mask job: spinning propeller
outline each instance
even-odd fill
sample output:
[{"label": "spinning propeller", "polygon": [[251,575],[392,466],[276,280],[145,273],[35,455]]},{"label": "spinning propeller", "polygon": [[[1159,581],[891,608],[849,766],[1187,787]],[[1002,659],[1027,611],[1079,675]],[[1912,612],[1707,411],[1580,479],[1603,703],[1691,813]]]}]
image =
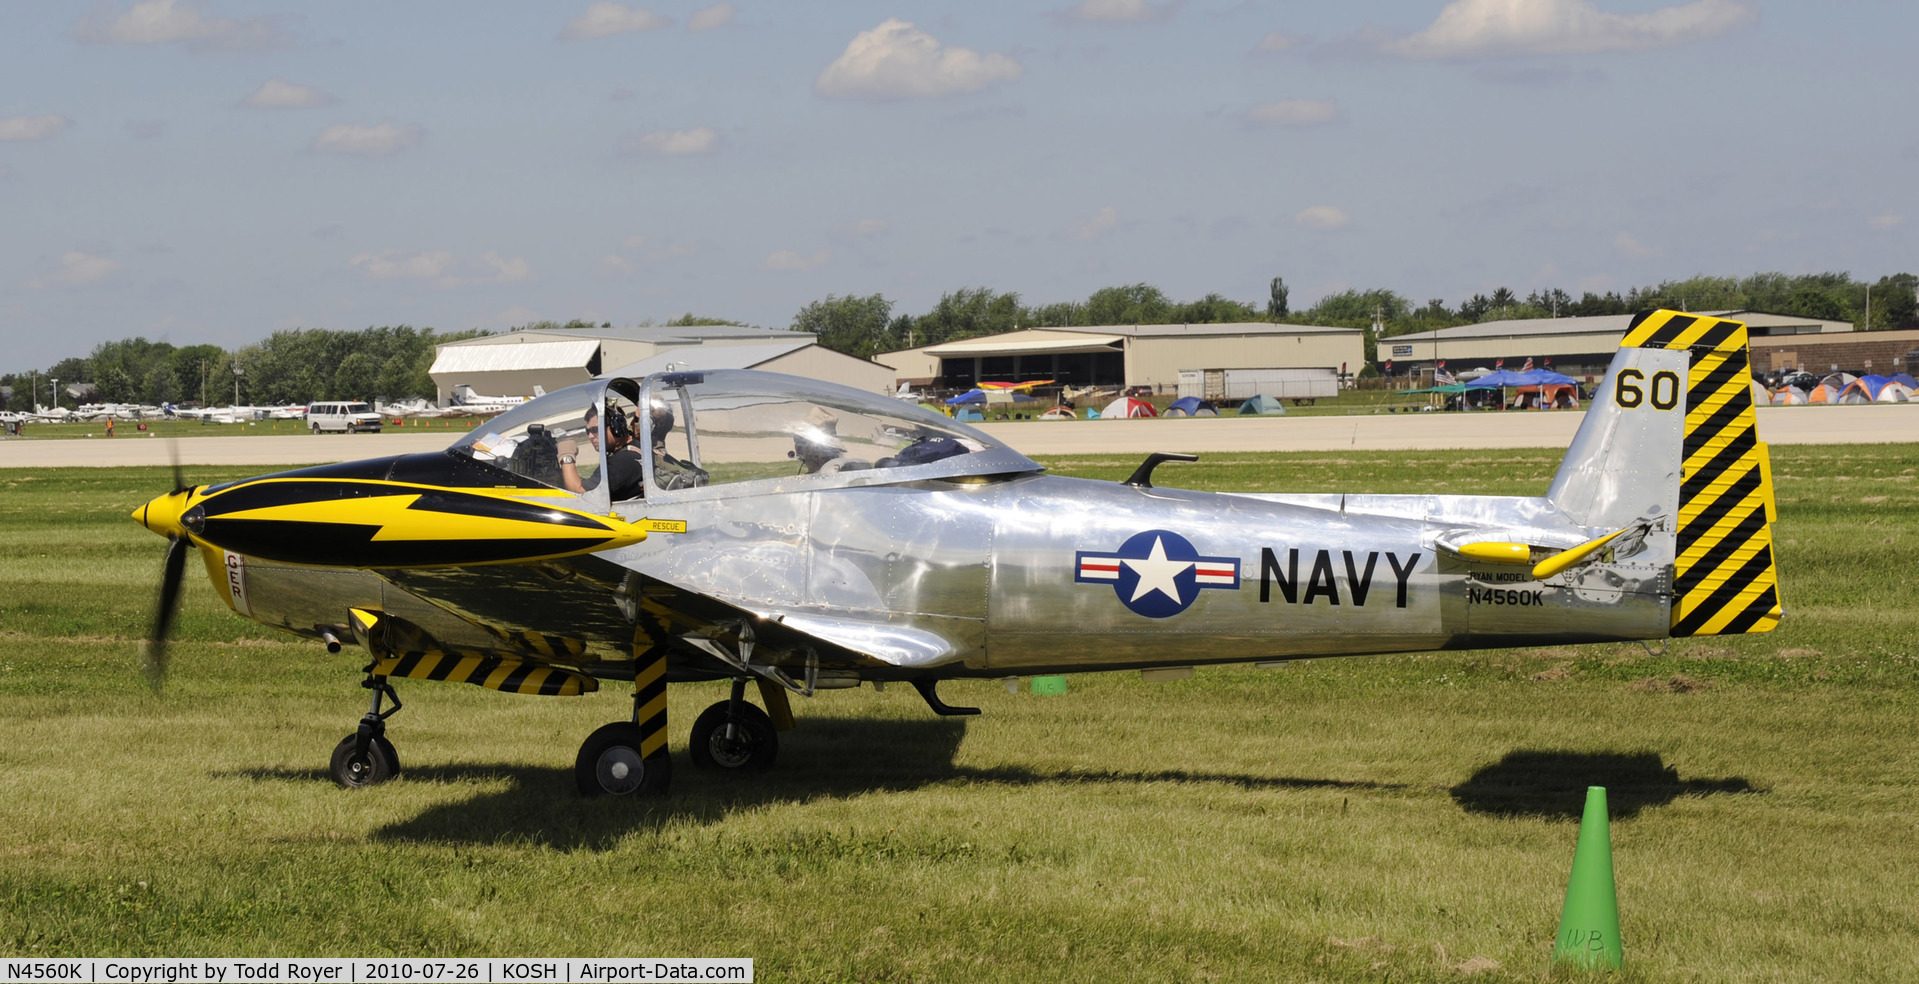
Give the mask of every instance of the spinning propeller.
[{"label": "spinning propeller", "polygon": [[167,644],[171,626],[177,608],[187,555],[193,546],[180,519],[195,488],[185,483],[176,447],[173,451],[173,491],[144,504],[133,512],[133,518],[151,530],[168,537],[169,545],[165,561],[162,582],[148,643],[143,660],[143,669],[153,689],[159,691],[165,679],[167,667]]}]

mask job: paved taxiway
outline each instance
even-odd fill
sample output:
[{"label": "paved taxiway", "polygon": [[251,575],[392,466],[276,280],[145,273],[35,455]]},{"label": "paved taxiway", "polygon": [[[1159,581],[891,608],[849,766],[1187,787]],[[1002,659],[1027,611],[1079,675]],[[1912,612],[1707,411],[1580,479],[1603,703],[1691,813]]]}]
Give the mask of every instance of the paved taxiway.
[{"label": "paved taxiway", "polygon": [[[1090,454],[1142,455],[1156,450],[1200,453],[1286,451],[1493,449],[1567,446],[1583,418],[1582,411],[1409,414],[994,423],[982,429],[1029,455]],[[284,466],[437,450],[452,442],[453,435],[445,430],[371,435],[297,435],[262,437],[197,437],[175,440],[182,464]],[[1777,444],[1863,444],[1919,441],[1919,404],[1759,409],[1760,439]],[[0,440],[0,467],[42,467],[167,465],[171,459],[166,439],[122,436],[114,439]]]}]

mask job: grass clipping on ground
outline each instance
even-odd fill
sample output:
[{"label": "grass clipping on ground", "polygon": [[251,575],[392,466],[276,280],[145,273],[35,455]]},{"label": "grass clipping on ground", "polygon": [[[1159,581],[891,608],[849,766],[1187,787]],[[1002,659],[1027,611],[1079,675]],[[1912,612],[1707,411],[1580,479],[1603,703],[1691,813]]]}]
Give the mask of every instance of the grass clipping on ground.
[{"label": "grass clipping on ground", "polygon": [[[985,707],[979,719],[934,718],[909,689],[841,691],[800,703],[775,772],[758,778],[704,776],[679,757],[674,795],[661,803],[582,801],[572,792],[572,756],[586,732],[627,712],[619,688],[576,700],[514,697],[451,684],[401,683],[408,707],[391,724],[407,778],[367,792],[342,793],[325,778],[326,755],[364,709],[359,653],[333,655],[229,614],[203,579],[188,580],[172,681],[162,697],[148,693],[136,667],[165,548],[125,514],[171,480],[164,468],[0,474],[0,952],[15,955],[750,955],[764,981],[1079,981],[1106,974],[1146,980],[1536,980],[1545,978],[1585,784],[1608,785],[1628,976],[1640,980],[1907,981],[1919,970],[1919,912],[1909,875],[1919,868],[1919,756],[1910,735],[1919,696],[1919,608],[1908,556],[1919,535],[1919,446],[1842,449],[1775,448],[1785,623],[1772,635],[1675,641],[1664,651],[1608,645],[1298,662],[1280,669],[1210,668],[1179,682],[1145,684],[1134,674],[1075,676],[1067,696],[1013,695],[991,682],[947,684],[948,701]],[[1164,484],[1225,490],[1539,493],[1558,459],[1543,451],[1513,454],[1232,455],[1159,473]],[[723,685],[680,685],[671,692],[674,746]],[[1134,461],[1049,460],[1055,472],[1122,478]]]}]

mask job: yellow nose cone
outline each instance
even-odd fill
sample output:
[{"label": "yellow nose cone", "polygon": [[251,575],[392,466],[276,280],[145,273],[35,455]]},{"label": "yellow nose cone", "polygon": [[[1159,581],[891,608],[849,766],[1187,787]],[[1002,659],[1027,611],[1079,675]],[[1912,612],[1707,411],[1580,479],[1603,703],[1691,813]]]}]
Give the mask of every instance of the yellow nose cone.
[{"label": "yellow nose cone", "polygon": [[156,497],[133,511],[131,515],[134,520],[157,534],[169,537],[177,537],[185,535],[182,518],[191,494],[190,490]]}]

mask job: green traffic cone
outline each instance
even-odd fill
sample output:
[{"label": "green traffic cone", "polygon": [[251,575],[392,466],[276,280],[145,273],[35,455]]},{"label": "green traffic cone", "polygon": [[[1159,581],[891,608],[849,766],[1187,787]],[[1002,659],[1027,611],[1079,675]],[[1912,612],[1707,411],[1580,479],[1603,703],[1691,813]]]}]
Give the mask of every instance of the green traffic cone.
[{"label": "green traffic cone", "polygon": [[1622,969],[1623,958],[1610,840],[1606,789],[1592,785],[1588,791],[1552,961],[1584,969]]}]

